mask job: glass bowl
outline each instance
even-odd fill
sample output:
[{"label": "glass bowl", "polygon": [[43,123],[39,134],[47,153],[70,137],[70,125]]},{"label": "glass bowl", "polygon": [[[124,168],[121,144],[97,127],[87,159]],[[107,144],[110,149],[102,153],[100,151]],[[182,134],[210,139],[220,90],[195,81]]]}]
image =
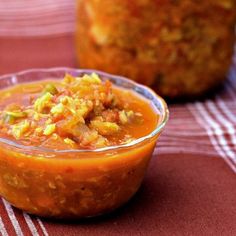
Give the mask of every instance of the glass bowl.
[{"label": "glass bowl", "polygon": [[168,111],[167,106],[163,99],[157,95],[149,88],[138,84],[125,78],[93,70],[82,70],[63,68],[56,68],[52,69],[35,69],[0,77],[0,90],[16,84],[49,79],[62,79],[66,73],[78,76],[88,73],[96,72],[103,80],[108,79],[113,82],[116,86],[134,91],[143,97],[150,101],[150,105],[154,108],[160,118],[157,126],[151,133],[128,144],[121,145],[102,148],[94,150],[53,150],[40,147],[24,146],[3,138],[0,139],[0,195],[8,201],[14,206],[25,211],[39,216],[61,218],[78,218],[101,215],[117,208],[128,201],[136,192],[141,184],[158,138],[168,119]]}]

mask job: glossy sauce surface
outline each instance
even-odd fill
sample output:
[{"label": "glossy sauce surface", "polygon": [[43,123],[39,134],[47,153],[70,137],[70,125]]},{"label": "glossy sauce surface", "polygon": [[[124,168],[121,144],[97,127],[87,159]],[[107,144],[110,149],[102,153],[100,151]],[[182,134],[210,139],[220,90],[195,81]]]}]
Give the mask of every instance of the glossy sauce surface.
[{"label": "glossy sauce surface", "polygon": [[[91,88],[93,81],[86,84],[80,84],[78,90],[72,91],[70,86],[62,81],[54,80],[45,80],[38,82],[18,85],[11,88],[0,91],[0,109],[1,113],[0,128],[0,137],[10,139],[27,146],[40,146],[58,150],[61,149],[95,149],[100,147],[113,146],[127,143],[151,133],[157,125],[159,117],[157,112],[148,101],[138,95],[134,92],[117,87],[108,82],[101,83],[94,88]],[[52,95],[50,93],[44,94],[47,87],[56,89],[57,93]],[[90,96],[89,92],[96,94],[99,99]],[[70,104],[60,102],[64,99],[68,99]],[[96,93],[102,94],[109,90],[104,96],[100,97]],[[13,116],[14,120],[9,120],[9,114]],[[39,102],[50,103],[49,105],[39,104]],[[108,99],[109,96],[113,97],[108,101],[102,99]],[[24,131],[25,122],[27,122],[27,127]],[[57,110],[63,107],[63,111]],[[23,130],[19,135],[19,129]],[[41,110],[40,106],[45,106]],[[19,113],[24,115],[19,117]],[[91,80],[92,76],[87,78]],[[87,109],[85,112],[81,109]]]}]

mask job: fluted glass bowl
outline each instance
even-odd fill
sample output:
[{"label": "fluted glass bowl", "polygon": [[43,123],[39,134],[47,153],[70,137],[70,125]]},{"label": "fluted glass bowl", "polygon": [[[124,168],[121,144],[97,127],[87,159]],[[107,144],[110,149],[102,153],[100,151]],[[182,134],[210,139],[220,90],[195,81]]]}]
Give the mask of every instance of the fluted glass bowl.
[{"label": "fluted glass bowl", "polygon": [[157,126],[151,133],[128,144],[108,147],[92,150],[53,150],[40,147],[30,146],[24,146],[3,138],[0,139],[0,195],[16,207],[30,213],[45,217],[68,218],[79,218],[103,214],[117,208],[129,200],[137,191],[143,179],[157,140],[168,119],[168,111],[165,101],[148,88],[122,77],[116,76],[101,72],[92,70],[81,70],[65,68],[55,68],[51,69],[34,69],[0,77],[0,89],[2,89],[18,84],[49,79],[62,79],[67,72],[75,76],[80,76],[86,73],[96,72],[103,80],[108,79],[118,87],[132,90],[148,100],[160,118]]}]

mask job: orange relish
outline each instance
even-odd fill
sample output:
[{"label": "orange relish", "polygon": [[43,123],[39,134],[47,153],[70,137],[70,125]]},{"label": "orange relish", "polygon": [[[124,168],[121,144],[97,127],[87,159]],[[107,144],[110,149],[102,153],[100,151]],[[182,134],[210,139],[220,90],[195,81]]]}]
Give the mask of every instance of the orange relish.
[{"label": "orange relish", "polygon": [[93,149],[124,144],[128,143],[151,132],[157,124],[158,118],[154,111],[150,108],[150,104],[136,95],[134,92],[116,87],[108,80],[102,81],[96,73],[86,74],[80,77],[75,77],[67,73],[63,80],[47,80],[18,85],[1,91],[0,106],[0,137],[11,139],[21,144],[31,146],[38,146],[55,149]]}]

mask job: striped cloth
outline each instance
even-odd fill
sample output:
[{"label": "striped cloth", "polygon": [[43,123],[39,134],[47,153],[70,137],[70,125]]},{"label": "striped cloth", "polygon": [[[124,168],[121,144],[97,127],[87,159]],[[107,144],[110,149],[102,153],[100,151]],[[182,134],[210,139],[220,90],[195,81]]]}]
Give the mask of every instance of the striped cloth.
[{"label": "striped cloth", "polygon": [[217,156],[224,159],[224,160],[232,170],[236,173],[236,68],[232,67],[227,81],[225,82],[224,87],[221,92],[212,98],[208,99],[203,102],[196,102],[170,106],[170,112],[172,116],[165,132],[165,135],[163,135],[157,148],[159,154],[182,153],[201,154],[209,156]]},{"label": "striped cloth", "polygon": [[[25,235],[69,235],[166,235],[236,235],[236,226],[235,222],[236,208],[235,202],[236,190],[236,181],[235,177],[236,167],[236,65],[231,70],[230,75],[223,88],[217,95],[206,100],[192,103],[170,105],[171,116],[168,124],[160,139],[154,154],[146,177],[140,190],[129,204],[110,215],[100,218],[73,222],[55,221],[32,216],[12,207],[5,199],[0,199],[0,234],[4,236]],[[75,68],[76,64],[73,42],[75,23],[75,1],[69,0],[23,0],[19,1],[13,0],[0,0],[0,75],[30,68],[67,66]]]}]

